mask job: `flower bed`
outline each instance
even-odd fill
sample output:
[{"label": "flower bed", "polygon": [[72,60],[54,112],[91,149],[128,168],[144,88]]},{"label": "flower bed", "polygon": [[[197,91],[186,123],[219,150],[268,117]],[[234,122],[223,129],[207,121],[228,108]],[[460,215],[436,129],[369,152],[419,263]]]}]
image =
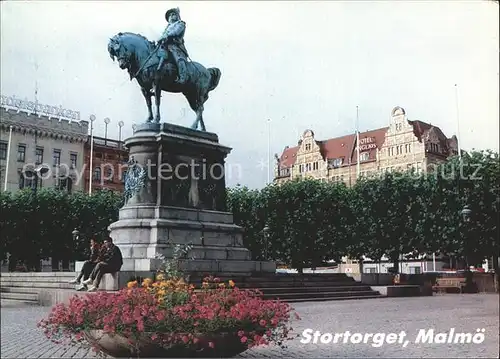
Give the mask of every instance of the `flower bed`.
[{"label": "flower bed", "polygon": [[155,281],[146,278],[142,283],[130,282],[127,287],[117,292],[99,292],[80,297],[72,297],[68,305],[60,304],[56,305],[48,317],[39,323],[47,337],[57,342],[87,343],[93,346],[97,352],[118,357],[178,357],[213,356],[224,357],[233,356],[252,347],[271,344],[284,345],[285,340],[290,339],[290,323],[292,308],[287,304],[279,301],[262,299],[259,290],[241,290],[235,286],[233,282],[221,283],[217,278],[207,277],[198,291],[182,279],[174,278],[167,279],[162,275],[158,275]]}]

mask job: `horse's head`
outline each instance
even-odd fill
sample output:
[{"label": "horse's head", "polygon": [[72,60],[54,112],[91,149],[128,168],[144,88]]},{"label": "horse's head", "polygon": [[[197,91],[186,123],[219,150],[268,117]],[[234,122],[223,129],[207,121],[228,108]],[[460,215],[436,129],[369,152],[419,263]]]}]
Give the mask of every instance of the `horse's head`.
[{"label": "horse's head", "polygon": [[139,62],[149,55],[154,47],[154,43],[148,41],[144,36],[137,34],[125,32],[126,33],[119,33],[109,40],[108,47],[108,51],[111,58],[114,62],[115,58],[116,58],[121,69],[127,69],[130,71],[141,64],[136,63]]},{"label": "horse's head", "polygon": [[119,67],[122,69],[126,69],[130,67],[131,52],[127,49],[126,45],[122,42],[121,34],[119,34],[112,38],[111,37],[108,46],[108,51],[112,60],[115,61],[115,56],[118,61]]}]

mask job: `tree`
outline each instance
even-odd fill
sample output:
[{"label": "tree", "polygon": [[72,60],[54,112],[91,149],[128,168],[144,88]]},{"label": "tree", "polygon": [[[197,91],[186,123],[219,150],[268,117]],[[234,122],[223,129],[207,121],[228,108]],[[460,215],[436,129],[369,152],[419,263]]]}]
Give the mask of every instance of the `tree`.
[{"label": "tree", "polygon": [[[52,189],[41,189],[36,192],[28,189],[13,193],[3,192],[0,196],[0,228],[2,232],[2,257],[6,258],[6,253],[10,253],[9,264],[10,270],[14,270],[17,262],[24,262],[30,270],[39,270],[40,259],[53,258],[66,261],[82,259],[89,243],[84,243],[93,235],[102,236],[107,234],[107,226],[118,219],[118,210],[122,205],[123,201],[121,195],[110,191],[101,191],[92,196],[78,192],[70,194],[66,192]],[[78,228],[83,234],[78,242],[74,243],[72,235],[73,228]]]},{"label": "tree", "polygon": [[326,183],[313,179],[299,179],[281,184],[270,185],[263,190],[264,201],[267,205],[266,210],[267,222],[270,229],[269,239],[272,244],[272,253],[280,260],[289,264],[300,272],[307,266],[317,266],[324,262],[342,255],[345,251],[347,235],[347,222],[349,207],[347,203],[348,191],[344,185]]}]

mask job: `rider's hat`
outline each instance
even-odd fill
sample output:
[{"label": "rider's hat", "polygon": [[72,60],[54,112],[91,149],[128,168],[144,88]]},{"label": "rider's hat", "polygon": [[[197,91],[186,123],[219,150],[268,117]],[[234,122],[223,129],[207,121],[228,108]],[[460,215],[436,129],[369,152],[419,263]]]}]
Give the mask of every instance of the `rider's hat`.
[{"label": "rider's hat", "polygon": [[168,21],[169,18],[172,13],[176,13],[179,17],[180,13],[180,12],[179,8],[172,8],[167,11],[165,15],[165,19]]}]

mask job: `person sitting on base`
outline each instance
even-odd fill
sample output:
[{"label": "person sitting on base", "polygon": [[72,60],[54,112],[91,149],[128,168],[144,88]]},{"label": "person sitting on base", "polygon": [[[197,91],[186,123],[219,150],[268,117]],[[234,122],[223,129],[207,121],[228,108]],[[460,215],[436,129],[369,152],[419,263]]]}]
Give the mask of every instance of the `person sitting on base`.
[{"label": "person sitting on base", "polygon": [[[98,242],[94,238],[90,240],[90,255],[89,260],[85,261],[81,270],[78,276],[74,279],[68,282],[71,284],[82,284],[77,290],[82,290],[86,289],[86,285],[83,284],[83,281],[87,280],[90,276],[93,270],[99,261],[100,246]],[[83,279],[82,283],[79,282]]]},{"label": "person sitting on base", "polygon": [[90,292],[96,291],[100,284],[103,275],[107,273],[113,273],[118,272],[123,264],[123,259],[122,254],[119,248],[112,243],[112,239],[109,237],[104,240],[103,250],[101,252],[101,257],[100,262],[96,265],[91,274],[89,279],[83,282],[84,286],[92,283],[92,286],[87,290]]}]

